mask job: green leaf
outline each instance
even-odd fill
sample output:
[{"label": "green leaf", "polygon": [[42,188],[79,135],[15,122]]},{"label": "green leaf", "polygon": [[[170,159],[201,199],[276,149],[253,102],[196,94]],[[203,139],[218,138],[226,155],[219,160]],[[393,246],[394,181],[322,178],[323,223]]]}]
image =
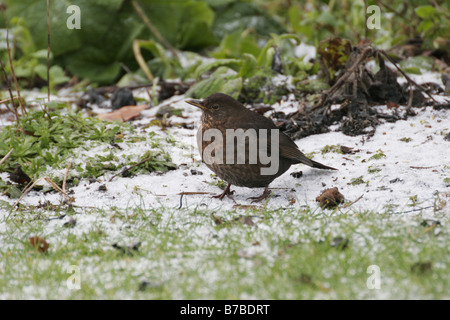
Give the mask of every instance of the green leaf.
[{"label": "green leaf", "polygon": [[433,6],[429,5],[423,5],[425,6],[420,6],[415,9],[416,14],[421,18],[423,19],[430,18],[436,11],[436,10]]},{"label": "green leaf", "polygon": [[[64,83],[70,80],[65,74],[63,70],[60,66],[55,65],[51,67],[49,71],[50,75],[50,88],[52,88],[56,85],[59,84]],[[40,78],[46,81],[47,79],[47,66],[42,64],[40,64],[35,67],[34,71],[37,73]]]},{"label": "green leaf", "polygon": [[405,67],[407,68],[402,68],[405,73],[420,75],[423,73],[421,71],[420,68],[416,67]]},{"label": "green leaf", "polygon": [[225,35],[221,42],[219,46],[215,51],[210,55],[218,59],[229,58],[240,58],[244,53],[248,53],[254,55],[255,57],[258,56],[261,49],[258,45],[257,40],[254,34],[247,31],[242,32],[238,31]]},{"label": "green leaf", "polygon": [[244,53],[243,55],[243,59],[241,67],[238,76],[244,78],[248,78],[252,77],[255,73],[257,69],[257,63],[256,59],[253,55]]},{"label": "green leaf", "polygon": [[242,78],[235,75],[231,75],[227,74],[229,69],[225,67],[220,67],[208,78],[200,81],[194,84],[186,93],[186,95],[195,98],[205,98],[211,94],[219,92],[227,94],[235,98],[238,97],[242,87]]},{"label": "green leaf", "polygon": [[434,24],[433,20],[425,20],[421,22],[418,27],[418,30],[424,33],[426,33],[430,30],[435,26],[435,22]]},{"label": "green leaf", "polygon": [[[51,26],[51,48],[56,63],[63,65],[73,74],[85,79],[101,83],[110,83],[118,78],[122,71],[120,62],[131,68],[137,67],[131,48],[134,39],[156,39],[136,12],[130,1],[114,0],[66,0],[64,1],[52,1],[50,6]],[[169,43],[178,48],[202,48],[217,43],[211,28],[214,18],[214,13],[207,3],[190,0],[185,1],[177,0],[141,0],[139,2],[145,13],[155,27]],[[46,2],[41,0],[5,0],[8,7],[7,14],[9,18],[19,17],[31,36],[27,37],[24,31],[23,50],[31,54],[37,50],[47,48]],[[68,29],[67,20],[73,13],[66,13],[69,5],[77,5],[81,11],[81,29]]]},{"label": "green leaf", "polygon": [[421,74],[421,70],[426,71],[431,71],[431,70],[433,66],[433,60],[431,57],[425,56],[415,56],[402,61],[399,63],[401,68],[406,72],[416,74]]},{"label": "green leaf", "polygon": [[201,75],[202,75],[208,71],[219,68],[220,67],[227,67],[237,69],[241,66],[242,62],[240,59],[217,59],[212,62],[200,65],[195,71],[193,76],[197,79],[199,79]]},{"label": "green leaf", "polygon": [[242,31],[247,29],[251,29],[255,30],[257,34],[268,36],[272,33],[282,33],[286,31],[285,27],[260,6],[252,2],[245,2],[235,1],[226,6],[218,7],[216,10],[216,18],[213,25],[213,32],[219,39],[232,32],[238,31]]}]

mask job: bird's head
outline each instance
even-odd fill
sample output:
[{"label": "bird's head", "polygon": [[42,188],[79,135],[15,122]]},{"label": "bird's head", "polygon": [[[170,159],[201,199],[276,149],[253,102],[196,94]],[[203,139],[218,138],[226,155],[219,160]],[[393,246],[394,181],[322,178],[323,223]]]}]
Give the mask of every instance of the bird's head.
[{"label": "bird's head", "polygon": [[216,119],[225,119],[233,115],[239,114],[241,110],[246,108],[240,103],[230,96],[222,93],[215,93],[202,100],[193,100],[195,99],[186,100],[187,103],[199,108],[202,109],[203,113],[209,117]]}]

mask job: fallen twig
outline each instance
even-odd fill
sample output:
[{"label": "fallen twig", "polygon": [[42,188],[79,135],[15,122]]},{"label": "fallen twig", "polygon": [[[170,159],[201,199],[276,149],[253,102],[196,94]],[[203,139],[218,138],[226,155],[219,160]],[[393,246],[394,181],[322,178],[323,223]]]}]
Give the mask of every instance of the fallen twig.
[{"label": "fallen twig", "polygon": [[0,100],[0,104],[2,104],[13,100],[14,99],[18,98],[17,97],[13,97],[11,98],[11,97],[3,100]]},{"label": "fallen twig", "polygon": [[358,201],[363,198],[363,195],[360,196],[355,200],[347,203],[342,206],[342,208],[346,208],[352,205]]},{"label": "fallen twig", "polygon": [[130,167],[125,167],[123,170],[116,174],[112,176],[109,180],[110,183],[115,177],[116,177],[123,174],[124,172],[128,171],[133,168],[138,166],[150,160],[153,157],[149,157],[135,164]]},{"label": "fallen twig", "polygon": [[330,89],[324,92],[320,101],[316,105],[312,107],[312,110],[324,106],[326,102],[328,102],[329,98],[333,96],[336,91],[341,87],[342,87],[351,74],[353,74],[362,62],[369,56],[373,55],[374,51],[375,51],[373,47],[367,45],[360,54],[358,58],[352,66],[346,70],[346,71],[336,82]]},{"label": "fallen twig", "polygon": [[44,178],[40,178],[38,179],[28,187],[25,190],[16,202],[13,204],[12,208],[15,208],[20,202],[33,188],[36,184]]},{"label": "fallen twig", "polygon": [[66,200],[70,203],[74,202],[76,200],[72,197],[71,197],[64,191],[55,183],[49,178],[48,177],[44,177],[44,178],[54,189],[62,194],[66,197]]},{"label": "fallen twig", "polygon": [[415,169],[430,169],[434,167],[437,167],[435,166],[422,167],[418,166],[410,166],[410,168]]},{"label": "fallen twig", "polygon": [[376,50],[380,53],[384,56],[385,56],[387,60],[389,60],[402,75],[406,78],[408,82],[413,84],[419,89],[429,96],[435,103],[439,103],[432,97],[432,95],[425,90],[422,86],[418,84],[413,80],[404,72],[401,69],[389,55],[383,50]]},{"label": "fallen twig", "polygon": [[12,148],[0,161],[0,165],[1,165],[7,160],[14,150],[14,148]]},{"label": "fallen twig", "polygon": [[181,193],[177,193],[177,195],[198,195],[209,194],[213,194],[209,192],[179,192]]},{"label": "fallen twig", "polygon": [[71,197],[52,181],[50,178],[46,177],[41,177],[34,182],[28,187],[25,190],[17,201],[13,204],[12,208],[15,208],[20,202],[34,187],[38,182],[44,179],[45,180],[57,191],[64,195],[65,196],[67,201],[70,203],[74,202],[76,200],[72,197]]},{"label": "fallen twig", "polygon": [[62,187],[63,192],[66,192],[66,183],[69,171],[70,170],[72,166],[72,162],[70,162],[67,167],[64,177]]}]

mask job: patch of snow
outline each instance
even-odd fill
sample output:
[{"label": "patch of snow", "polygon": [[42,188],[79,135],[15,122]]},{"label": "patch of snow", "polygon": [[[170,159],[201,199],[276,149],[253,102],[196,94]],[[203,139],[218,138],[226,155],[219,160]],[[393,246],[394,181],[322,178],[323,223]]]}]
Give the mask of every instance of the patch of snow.
[{"label": "patch of snow", "polygon": [[317,51],[315,46],[309,45],[303,42],[299,44],[301,45],[296,46],[294,50],[295,55],[299,58],[303,57],[303,61],[305,62],[309,62],[311,60],[315,59],[317,54]]}]

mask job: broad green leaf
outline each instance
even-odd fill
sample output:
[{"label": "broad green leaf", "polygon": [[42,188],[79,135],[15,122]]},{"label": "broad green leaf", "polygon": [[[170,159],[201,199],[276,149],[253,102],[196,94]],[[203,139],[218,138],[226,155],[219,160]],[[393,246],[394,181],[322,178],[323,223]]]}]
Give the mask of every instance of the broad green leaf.
[{"label": "broad green leaf", "polygon": [[405,73],[420,75],[423,73],[421,71],[420,68],[416,67],[405,67],[407,68],[402,68]]},{"label": "broad green leaf", "polygon": [[195,98],[205,98],[211,94],[219,92],[227,94],[232,96],[236,99],[238,97],[242,87],[242,78],[235,75],[229,75],[228,73],[229,69],[226,67],[220,67],[208,78],[197,82],[186,92],[186,96],[189,96]]},{"label": "broad green leaf", "polygon": [[227,34],[237,31],[242,31],[248,29],[254,29],[258,34],[268,36],[272,33],[282,33],[286,31],[285,27],[260,6],[252,2],[245,2],[237,1],[225,6],[219,7],[216,10],[216,18],[213,25],[213,31],[217,38],[222,38]]},{"label": "broad green leaf", "polygon": [[239,72],[238,76],[244,78],[249,78],[255,74],[257,67],[257,63],[256,59],[253,55],[244,53],[241,68]]},{"label": "broad green leaf", "polygon": [[433,60],[431,57],[425,56],[415,56],[402,61],[399,63],[401,68],[406,72],[417,74],[421,74],[420,70],[427,71],[431,71],[433,64]]},{"label": "broad green leaf", "polygon": [[196,68],[195,72],[194,73],[194,77],[197,79],[206,72],[216,68],[227,66],[225,67],[233,68],[238,70],[242,63],[243,62],[239,59],[218,59],[208,63],[202,64]]},{"label": "broad green leaf", "polygon": [[[56,63],[63,65],[73,74],[92,81],[102,83],[109,83],[117,79],[122,71],[120,62],[131,68],[137,68],[131,48],[134,39],[156,39],[136,12],[130,1],[84,0],[50,1],[51,31],[51,48]],[[142,0],[138,2],[145,13],[154,26],[170,44],[178,48],[201,48],[217,43],[211,29],[214,17],[214,13],[207,3],[190,0],[185,1],[177,0]],[[38,0],[5,0],[8,7],[7,14],[9,18],[20,17],[31,34],[31,41],[23,41],[35,45],[35,49],[46,49],[47,45],[46,1]],[[69,29],[66,22],[72,13],[66,9],[71,5],[79,6],[81,13],[81,29]],[[30,54],[36,50],[30,48],[24,48]]]},{"label": "broad green leaf", "polygon": [[429,5],[423,5],[425,6],[420,6],[415,9],[416,14],[421,18],[423,19],[430,18],[436,11],[436,10],[433,6]]}]

